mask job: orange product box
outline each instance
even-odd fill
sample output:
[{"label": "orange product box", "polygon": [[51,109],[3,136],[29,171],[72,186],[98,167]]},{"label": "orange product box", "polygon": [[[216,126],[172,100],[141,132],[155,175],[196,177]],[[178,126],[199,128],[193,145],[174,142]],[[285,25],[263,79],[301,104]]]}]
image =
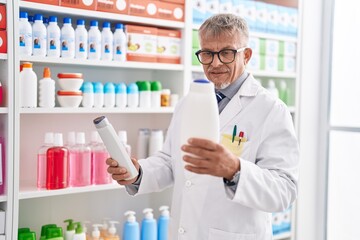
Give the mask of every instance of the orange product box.
[{"label": "orange product box", "polygon": [[96,1],[98,0],[60,0],[59,3],[60,6],[67,7],[75,8],[79,9],[92,10],[96,10]]},{"label": "orange product box", "polygon": [[133,25],[126,25],[126,34],[128,39],[127,58],[128,61],[151,62],[157,62],[157,33],[158,29],[153,27],[149,27]]},{"label": "orange product box", "polygon": [[184,17],[185,13],[184,5],[177,4],[164,2],[159,2],[158,7],[158,18],[166,20],[179,21],[184,21]]},{"label": "orange product box", "polygon": [[129,9],[128,14],[130,15],[143,17],[156,18],[158,17],[158,1],[152,0],[129,0]]},{"label": "orange product box", "polygon": [[0,53],[7,53],[7,34],[6,30],[0,30]]},{"label": "orange product box", "polygon": [[115,13],[124,14],[128,14],[128,0],[97,0],[97,4],[96,9],[98,11]]},{"label": "orange product box", "polygon": [[168,2],[180,4],[184,5],[185,4],[185,0],[159,0],[162,2]]},{"label": "orange product box", "polygon": [[164,63],[180,64],[181,60],[181,31],[177,30],[163,29],[158,29],[157,46],[157,62]]},{"label": "orange product box", "polygon": [[59,0],[24,0],[26,1],[40,3],[52,5],[59,5]]},{"label": "orange product box", "polygon": [[6,29],[6,5],[0,4],[0,29]]}]

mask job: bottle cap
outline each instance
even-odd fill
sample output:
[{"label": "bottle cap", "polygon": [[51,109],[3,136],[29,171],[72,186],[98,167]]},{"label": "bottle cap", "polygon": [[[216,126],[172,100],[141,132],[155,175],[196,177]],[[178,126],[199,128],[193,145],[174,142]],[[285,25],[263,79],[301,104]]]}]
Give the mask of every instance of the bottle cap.
[{"label": "bottle cap", "polygon": [[95,130],[93,131],[91,131],[91,142],[98,142],[99,136],[98,132]]},{"label": "bottle cap", "polygon": [[169,216],[170,215],[169,211],[169,207],[164,205],[165,206],[161,206],[159,209],[159,211],[160,211],[162,216]]},{"label": "bottle cap", "polygon": [[171,92],[170,89],[163,89],[161,92],[161,94],[170,95]]},{"label": "bottle cap", "polygon": [[85,93],[93,93],[94,91],[94,87],[92,83],[90,82],[83,82],[81,89],[82,92]]},{"label": "bottle cap", "polygon": [[55,227],[53,228],[47,228],[46,231],[46,238],[44,239],[51,239],[63,237],[63,232],[61,227]]},{"label": "bottle cap", "polygon": [[53,144],[54,142],[54,136],[53,132],[47,132],[45,133],[44,142],[46,144]]},{"label": "bottle cap", "polygon": [[128,85],[127,88],[127,94],[135,94],[139,92],[139,91],[138,87],[136,83],[132,83]]},{"label": "bottle cap", "polygon": [[48,24],[49,23],[49,19],[45,17],[43,17],[43,22],[44,24]]},{"label": "bottle cap", "polygon": [[103,84],[100,82],[93,82],[94,89],[94,93],[102,93],[104,92],[103,88]]},{"label": "bottle cap", "polygon": [[124,25],[121,23],[117,23],[115,27],[117,29],[124,29]]},{"label": "bottle cap", "polygon": [[42,14],[35,14],[34,19],[35,21],[40,20],[38,21],[43,21],[43,17]]},{"label": "bottle cap", "polygon": [[98,26],[98,21],[94,20],[92,20],[91,22],[90,20],[90,24],[91,28],[93,26]]},{"label": "bottle cap", "polygon": [[26,12],[20,12],[20,18],[26,18],[27,20],[28,16],[28,13]]},{"label": "bottle cap", "polygon": [[162,86],[160,82],[158,81],[155,81],[151,82],[151,91],[160,91],[162,90]]},{"label": "bottle cap", "polygon": [[22,65],[23,68],[32,68],[32,66],[33,64],[29,62],[24,62]]},{"label": "bottle cap", "polygon": [[49,16],[49,22],[57,22],[57,17],[55,16]]},{"label": "bottle cap", "polygon": [[80,234],[84,232],[83,229],[82,224],[79,222],[77,222],[73,223],[77,225],[76,226],[75,232],[76,234]]},{"label": "bottle cap", "polygon": [[103,22],[103,28],[111,28],[111,26],[110,22]]},{"label": "bottle cap", "polygon": [[77,25],[85,25],[85,20],[81,19],[77,19]]},{"label": "bottle cap", "polygon": [[111,93],[115,93],[115,85],[111,82],[107,82],[106,84],[105,82],[104,89],[104,93],[107,94]]},{"label": "bottle cap", "polygon": [[31,23],[35,22],[34,21],[34,16],[30,16],[29,14],[28,19],[28,21]]},{"label": "bottle cap", "polygon": [[133,211],[127,211],[123,214],[127,217],[127,221],[130,222],[135,222],[136,220],[135,214],[137,214]]},{"label": "bottle cap", "polygon": [[58,226],[55,224],[45,224],[47,225],[43,225],[41,228],[41,236],[44,236],[45,238],[46,234],[46,230],[49,228],[54,228]]},{"label": "bottle cap", "polygon": [[145,215],[144,218],[147,219],[153,219],[153,212],[152,214],[153,210],[154,209],[149,208],[145,208],[143,211],[144,215]]},{"label": "bottle cap", "polygon": [[72,219],[68,219],[63,221],[66,223],[68,223],[67,227],[67,231],[71,231],[75,229],[75,226]]},{"label": "bottle cap", "polygon": [[43,73],[43,78],[51,78],[51,72],[49,67],[45,67]]},{"label": "bottle cap", "polygon": [[30,228],[26,227],[22,228],[18,228],[18,234],[21,233],[25,233],[30,232]]},{"label": "bottle cap", "polygon": [[115,93],[118,94],[126,94],[126,88],[127,88],[125,83],[118,83],[117,85],[116,83],[115,89]]},{"label": "bottle cap", "polygon": [[71,24],[71,19],[72,18],[66,17],[63,19],[63,23],[66,24]]},{"label": "bottle cap", "polygon": [[139,81],[135,83],[138,85],[139,91],[150,91],[151,89],[151,85],[149,81]]},{"label": "bottle cap", "polygon": [[54,136],[54,146],[63,146],[63,137],[62,133],[55,133]]},{"label": "bottle cap", "polygon": [[22,232],[18,233],[18,240],[36,240],[36,236],[35,232],[31,231],[27,232]]},{"label": "bottle cap", "polygon": [[85,144],[85,133],[83,132],[77,132],[76,135],[76,143],[79,144]]},{"label": "bottle cap", "polygon": [[119,131],[118,132],[118,136],[121,142],[125,143],[126,145],[127,141],[127,132],[125,130],[121,130]]}]

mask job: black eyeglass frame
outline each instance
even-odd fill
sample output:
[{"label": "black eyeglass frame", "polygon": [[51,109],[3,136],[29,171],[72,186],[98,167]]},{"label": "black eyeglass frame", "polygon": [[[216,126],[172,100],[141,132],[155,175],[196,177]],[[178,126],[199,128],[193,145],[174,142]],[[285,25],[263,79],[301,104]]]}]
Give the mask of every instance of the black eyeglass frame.
[{"label": "black eyeglass frame", "polygon": [[[196,55],[199,62],[203,65],[209,65],[213,62],[215,53],[217,55],[220,62],[225,64],[229,64],[235,61],[236,52],[237,53],[247,50],[246,49],[249,47],[241,47],[243,48],[235,49],[223,49],[217,52],[206,50],[199,50],[194,54]],[[225,62],[221,60],[220,55],[221,51],[222,53],[224,51],[232,51],[233,53],[233,60],[229,62]],[[203,52],[206,52],[211,54],[212,56],[212,58],[210,62],[208,63],[203,63],[200,59],[199,54]]]}]

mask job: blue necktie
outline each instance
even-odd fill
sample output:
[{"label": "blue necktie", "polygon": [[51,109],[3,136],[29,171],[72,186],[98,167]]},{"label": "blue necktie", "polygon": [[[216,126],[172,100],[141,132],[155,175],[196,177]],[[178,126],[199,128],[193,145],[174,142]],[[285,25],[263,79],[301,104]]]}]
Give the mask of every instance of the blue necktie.
[{"label": "blue necktie", "polygon": [[216,92],[216,94],[217,102],[220,103],[226,96],[220,92]]}]

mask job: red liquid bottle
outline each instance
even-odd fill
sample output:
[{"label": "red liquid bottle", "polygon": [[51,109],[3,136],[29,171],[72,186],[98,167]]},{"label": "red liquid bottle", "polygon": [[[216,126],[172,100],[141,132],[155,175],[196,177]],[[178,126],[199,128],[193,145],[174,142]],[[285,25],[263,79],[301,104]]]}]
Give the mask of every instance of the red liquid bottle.
[{"label": "red liquid bottle", "polygon": [[68,155],[69,157],[68,149],[63,146],[63,139],[61,133],[55,133],[54,138],[54,147],[49,148],[47,151],[47,165],[46,184],[46,188],[49,190],[67,188],[69,185],[69,162]]}]

